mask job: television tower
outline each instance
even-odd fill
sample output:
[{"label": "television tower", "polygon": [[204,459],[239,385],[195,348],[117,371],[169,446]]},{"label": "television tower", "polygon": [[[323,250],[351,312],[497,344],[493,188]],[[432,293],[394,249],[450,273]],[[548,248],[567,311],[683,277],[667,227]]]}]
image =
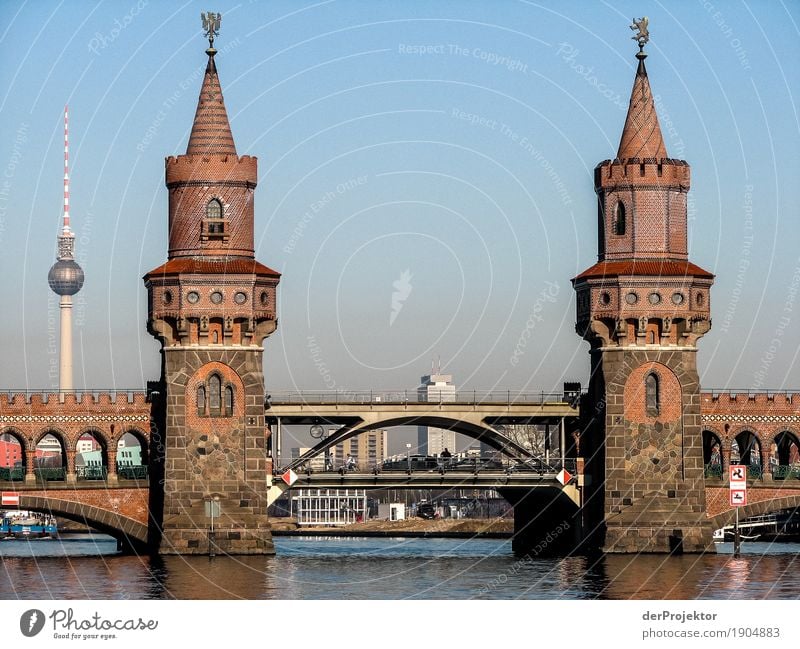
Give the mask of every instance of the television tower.
[{"label": "television tower", "polygon": [[63,223],[58,239],[57,260],[48,273],[48,283],[51,289],[60,296],[60,355],[59,392],[67,392],[73,390],[72,331],[72,296],[80,290],[84,281],[84,272],[74,259],[74,235],[70,227],[69,204],[69,178],[68,131],[68,106],[64,108],[64,200]]}]

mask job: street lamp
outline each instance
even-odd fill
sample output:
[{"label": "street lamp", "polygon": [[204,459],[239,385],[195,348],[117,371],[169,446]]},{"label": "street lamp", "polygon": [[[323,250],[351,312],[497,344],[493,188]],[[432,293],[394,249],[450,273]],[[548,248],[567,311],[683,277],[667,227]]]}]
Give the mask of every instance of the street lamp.
[{"label": "street lamp", "polygon": [[408,472],[411,473],[411,466],[410,451],[412,447],[412,443],[406,443],[407,453]]},{"label": "street lamp", "polygon": [[214,496],[205,501],[206,516],[210,517],[209,550],[209,557],[215,557],[215,540],[214,521],[216,517],[219,517],[220,513],[220,508],[219,495]]}]

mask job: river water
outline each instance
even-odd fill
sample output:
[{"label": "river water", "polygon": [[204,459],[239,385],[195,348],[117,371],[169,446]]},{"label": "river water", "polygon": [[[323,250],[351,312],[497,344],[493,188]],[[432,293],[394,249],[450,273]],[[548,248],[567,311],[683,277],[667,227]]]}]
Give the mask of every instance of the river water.
[{"label": "river water", "polygon": [[104,535],[69,535],[63,540],[1,541],[0,599],[9,599],[429,599],[799,599],[800,544],[744,543],[742,557],[733,558],[731,544],[718,544],[718,554],[671,557],[657,555],[580,557],[529,559],[513,556],[510,541],[489,539],[441,539],[306,537],[275,537],[276,557],[166,557],[154,559],[116,554],[116,541]]}]

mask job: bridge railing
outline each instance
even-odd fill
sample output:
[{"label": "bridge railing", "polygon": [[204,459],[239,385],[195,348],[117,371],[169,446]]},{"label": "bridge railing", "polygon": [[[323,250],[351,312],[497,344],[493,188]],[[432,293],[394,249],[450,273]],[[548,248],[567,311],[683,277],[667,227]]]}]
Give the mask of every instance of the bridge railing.
[{"label": "bridge railing", "polygon": [[[560,458],[552,458],[548,461],[536,458],[523,462],[506,458],[499,459],[494,456],[471,457],[463,458],[457,457],[445,458],[430,456],[413,456],[407,457],[399,457],[378,462],[350,462],[332,459],[314,458],[295,470],[298,475],[327,474],[337,474],[342,476],[350,474],[393,474],[402,473],[411,474],[436,472],[446,474],[502,473],[557,474],[563,467],[572,474],[576,474],[576,459],[566,458],[563,465]],[[280,474],[297,458],[280,458],[275,464],[274,474]]]},{"label": "bridge railing", "polygon": [[306,404],[310,405],[363,404],[451,403],[476,405],[487,404],[525,404],[570,403],[576,398],[575,394],[560,392],[524,392],[508,390],[497,391],[465,390],[452,391],[442,390],[429,391],[425,394],[419,394],[416,389],[406,390],[321,391],[310,390],[296,391],[276,391],[265,396],[265,404],[268,408],[273,404]]}]

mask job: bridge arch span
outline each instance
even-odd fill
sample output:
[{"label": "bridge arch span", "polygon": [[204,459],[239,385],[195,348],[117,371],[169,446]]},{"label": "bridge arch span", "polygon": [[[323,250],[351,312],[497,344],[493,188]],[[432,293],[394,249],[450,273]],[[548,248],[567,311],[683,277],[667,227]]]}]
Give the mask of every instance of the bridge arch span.
[{"label": "bridge arch span", "polygon": [[57,516],[83,524],[115,538],[124,546],[137,552],[146,552],[148,543],[148,528],[147,524],[113,511],[85,503],[48,496],[26,495],[23,491],[20,495],[19,510],[33,511]]},{"label": "bridge arch span", "polygon": [[[739,516],[740,520],[747,518],[776,512],[780,510],[800,508],[800,489],[796,495],[788,495],[752,503],[739,508]],[[728,525],[732,525],[736,515],[734,509],[732,508],[710,518],[714,529],[718,529]]]},{"label": "bridge arch span", "polygon": [[517,459],[523,459],[531,456],[529,451],[506,437],[498,431],[483,424],[445,416],[435,416],[406,415],[387,418],[375,417],[352,424],[346,424],[321,441],[300,457],[290,463],[288,467],[297,468],[329,449],[357,435],[378,429],[388,429],[400,426],[431,426],[451,430],[491,446],[505,455]]}]

